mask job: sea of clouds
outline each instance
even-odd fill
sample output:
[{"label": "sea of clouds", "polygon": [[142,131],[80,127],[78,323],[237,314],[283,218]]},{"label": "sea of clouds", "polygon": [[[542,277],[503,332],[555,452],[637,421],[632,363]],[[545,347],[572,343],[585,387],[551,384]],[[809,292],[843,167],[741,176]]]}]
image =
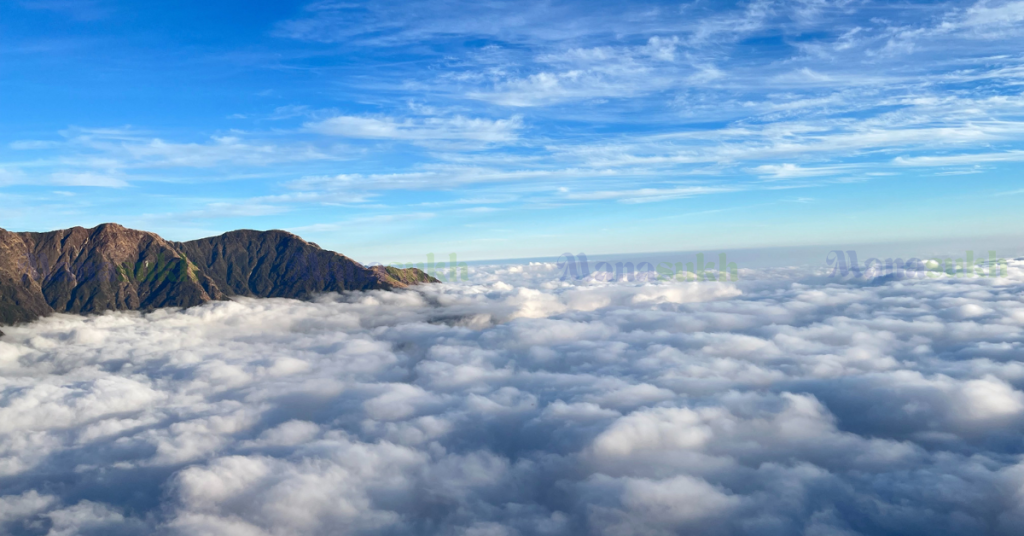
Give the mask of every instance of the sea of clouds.
[{"label": "sea of clouds", "polygon": [[744,272],[739,283],[699,283],[560,281],[555,264],[473,268],[469,283],[427,286],[408,291],[327,295],[315,302],[242,299],[189,309],[83,317],[59,315],[12,329],[0,341],[0,533],[60,536],[149,534],[230,536],[341,535],[805,535],[809,536],[1019,534],[1024,523],[1024,262],[1010,262],[1008,277],[893,281],[837,280],[796,270]]}]

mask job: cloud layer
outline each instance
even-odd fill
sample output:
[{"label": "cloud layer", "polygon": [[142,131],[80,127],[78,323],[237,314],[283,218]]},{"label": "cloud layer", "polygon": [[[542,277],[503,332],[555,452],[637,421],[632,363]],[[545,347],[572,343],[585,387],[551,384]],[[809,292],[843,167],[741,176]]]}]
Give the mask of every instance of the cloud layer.
[{"label": "cloud layer", "polygon": [[82,318],[62,315],[10,330],[0,344],[0,532],[15,534],[109,534],[270,535],[303,534],[615,535],[700,534],[1013,534],[1024,520],[1022,448],[1024,366],[1020,363],[1023,317],[1024,264],[1016,263],[1006,278],[857,283],[775,272],[730,284],[561,283],[551,264],[474,269],[470,284],[433,286],[406,292],[326,296],[314,303],[280,300],[238,300],[188,310]]}]

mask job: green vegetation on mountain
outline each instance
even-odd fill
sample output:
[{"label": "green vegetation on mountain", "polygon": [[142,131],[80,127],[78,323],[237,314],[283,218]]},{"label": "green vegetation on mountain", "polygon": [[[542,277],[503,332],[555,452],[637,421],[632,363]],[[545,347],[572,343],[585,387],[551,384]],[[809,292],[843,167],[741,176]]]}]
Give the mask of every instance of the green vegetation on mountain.
[{"label": "green vegetation on mountain", "polygon": [[27,322],[54,312],[87,314],[111,310],[150,310],[166,307],[188,307],[236,296],[308,299],[320,293],[380,289],[388,290],[438,281],[419,270],[377,266],[366,267],[345,256],[326,250],[284,231],[238,231],[190,242],[169,242],[152,233],[128,229],[116,224],[105,224],[92,229],[76,228],[45,233],[14,233],[0,229],[0,325]]}]

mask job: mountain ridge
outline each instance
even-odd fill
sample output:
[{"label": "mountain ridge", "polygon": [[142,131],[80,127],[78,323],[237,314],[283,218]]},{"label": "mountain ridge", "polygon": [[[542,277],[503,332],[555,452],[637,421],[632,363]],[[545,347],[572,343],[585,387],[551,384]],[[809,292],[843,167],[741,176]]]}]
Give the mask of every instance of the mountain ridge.
[{"label": "mountain ridge", "polygon": [[310,299],[320,293],[378,289],[393,290],[417,284],[439,282],[420,270],[377,266],[367,267],[339,253],[329,251],[286,231],[239,230],[187,242],[171,242],[152,232],[129,229],[113,222],[90,228],[77,227],[40,233],[0,230],[0,326],[28,322],[53,313],[90,314],[113,310],[151,310],[167,307],[189,307],[236,296]]}]

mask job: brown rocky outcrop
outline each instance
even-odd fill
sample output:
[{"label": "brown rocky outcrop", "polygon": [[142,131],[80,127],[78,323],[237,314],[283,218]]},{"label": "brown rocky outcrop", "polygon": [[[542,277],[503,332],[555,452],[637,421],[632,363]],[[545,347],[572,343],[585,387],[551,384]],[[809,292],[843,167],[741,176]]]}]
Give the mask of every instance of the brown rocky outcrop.
[{"label": "brown rocky outcrop", "polygon": [[116,224],[104,224],[92,229],[75,228],[44,233],[14,233],[0,229],[0,325],[27,322],[54,312],[86,314],[114,310],[150,310],[166,307],[189,307],[234,296],[269,297],[308,299],[320,293],[378,289],[395,289],[421,283],[438,282],[420,270],[376,266],[366,267],[345,256],[326,250],[284,231],[237,231],[189,242],[169,242],[152,233],[128,229]]}]

